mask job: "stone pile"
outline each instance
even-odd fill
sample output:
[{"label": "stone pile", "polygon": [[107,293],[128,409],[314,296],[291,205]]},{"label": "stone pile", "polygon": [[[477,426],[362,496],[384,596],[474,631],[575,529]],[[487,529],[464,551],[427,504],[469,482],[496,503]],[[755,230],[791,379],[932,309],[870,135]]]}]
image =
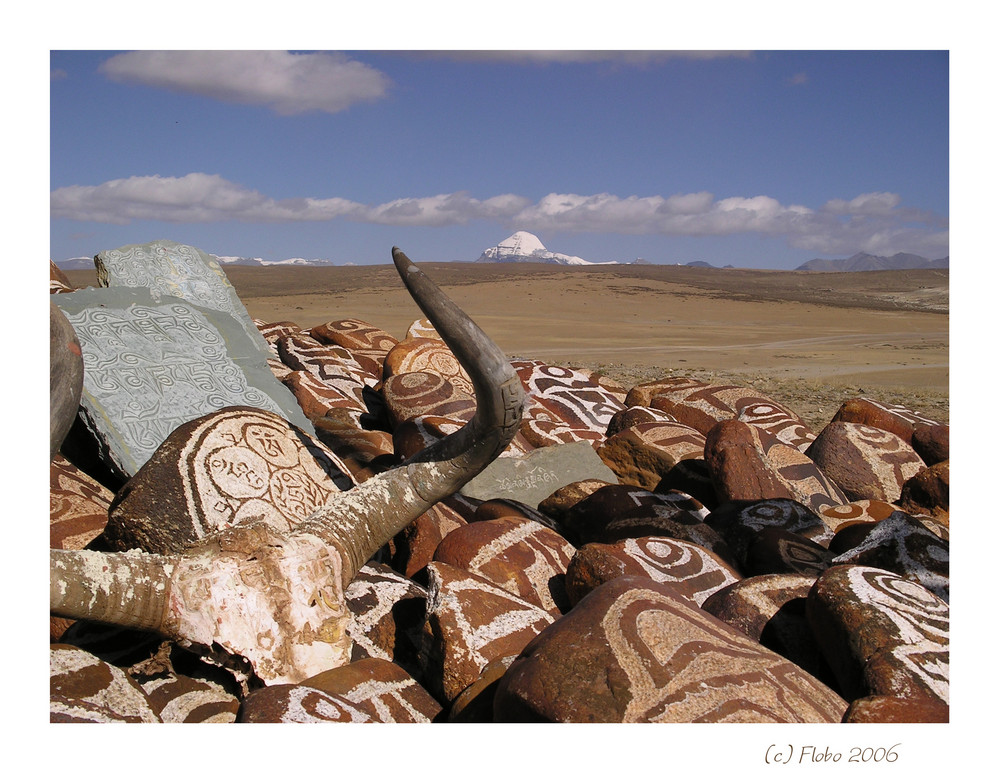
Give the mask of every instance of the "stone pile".
[{"label": "stone pile", "polygon": [[[901,407],[863,399],[849,400],[819,433],[779,402],[745,387],[672,378],[626,388],[585,370],[520,359],[511,361],[527,397],[515,441],[475,481],[423,513],[372,556],[345,588],[352,662],[290,685],[237,680],[224,665],[204,663],[172,640],[106,625],[51,618],[52,722],[948,722],[948,427]],[[51,546],[119,551],[177,552],[206,535],[257,522],[287,531],[331,497],[394,466],[465,424],[476,408],[475,390],[467,374],[427,320],[416,320],[401,340],[360,320],[337,319],[313,328],[256,320],[269,380],[293,400],[295,411],[234,399],[162,429],[143,460],[129,471],[121,453],[97,453],[108,446],[71,439],[52,460]],[[86,381],[107,379],[87,351],[98,349],[86,290],[74,290],[54,270],[51,291],[80,337],[86,369],[77,433],[99,436]],[[190,319],[188,311],[160,312],[153,300],[127,304],[112,327],[130,332],[121,342],[164,337],[162,319]],[[101,254],[102,277],[118,272],[136,284],[135,255],[163,256],[184,246],[155,243]],[[172,351],[166,343],[132,363],[125,348],[108,355],[114,363],[131,362],[137,382],[147,387]],[[162,408],[141,406],[146,425],[160,427]],[[157,311],[146,327],[134,305]],[[200,251],[178,250],[191,263]]]}]

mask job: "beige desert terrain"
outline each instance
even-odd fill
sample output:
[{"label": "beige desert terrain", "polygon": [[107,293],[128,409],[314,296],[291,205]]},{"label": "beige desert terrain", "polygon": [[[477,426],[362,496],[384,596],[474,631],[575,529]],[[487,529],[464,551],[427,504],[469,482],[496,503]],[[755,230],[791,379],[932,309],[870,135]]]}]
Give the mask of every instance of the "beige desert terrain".
[{"label": "beige desert terrain", "polygon": [[[538,358],[554,364],[591,368],[629,386],[669,376],[690,376],[707,381],[748,385],[777,399],[802,416],[816,431],[822,428],[846,399],[861,395],[906,406],[938,421],[949,421],[949,274],[947,270],[823,273],[643,265],[570,267],[542,264],[454,263],[419,264],[511,356]],[[372,266],[316,267],[228,267],[225,271],[252,316],[269,322],[289,320],[305,328],[336,319],[359,318],[400,338],[421,313],[406,292],[392,264]],[[94,271],[66,272],[76,287],[97,284]]]}]

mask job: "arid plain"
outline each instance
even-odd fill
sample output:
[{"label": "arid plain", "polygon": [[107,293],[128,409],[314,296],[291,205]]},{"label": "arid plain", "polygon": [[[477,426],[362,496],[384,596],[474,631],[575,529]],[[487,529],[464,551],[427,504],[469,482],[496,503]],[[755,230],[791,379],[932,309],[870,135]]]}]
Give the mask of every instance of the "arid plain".
[{"label": "arid plain", "polygon": [[[821,273],[645,265],[569,267],[540,264],[486,264],[453,262],[419,264],[508,354],[597,370],[627,386],[679,374],[719,383],[744,384],[780,400],[819,431],[844,401],[859,395],[908,406],[935,420],[949,420],[949,273],[945,270]],[[319,267],[226,267],[226,273],[252,316],[270,322],[290,320],[305,328],[340,318],[360,318],[399,338],[422,313],[409,298],[392,264],[369,266]],[[66,272],[75,287],[97,284],[95,271]]]}]

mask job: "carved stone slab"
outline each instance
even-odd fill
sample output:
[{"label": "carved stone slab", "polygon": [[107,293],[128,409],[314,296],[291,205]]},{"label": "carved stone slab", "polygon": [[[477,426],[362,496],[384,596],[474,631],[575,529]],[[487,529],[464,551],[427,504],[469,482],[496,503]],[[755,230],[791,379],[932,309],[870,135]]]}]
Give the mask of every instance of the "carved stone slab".
[{"label": "carved stone slab", "polygon": [[148,288],[155,299],[164,296],[178,297],[198,306],[231,315],[246,331],[248,339],[266,355],[271,350],[246,310],[217,260],[198,248],[166,240],[158,240],[150,243],[128,245],[112,250],[100,251],[94,259],[100,285],[104,287]]},{"label": "carved stone slab", "polygon": [[102,455],[111,469],[122,478],[131,477],[170,433],[185,422],[228,406],[247,406],[276,412],[310,434],[314,430],[287,389],[274,379],[263,353],[230,314],[211,311],[170,295],[155,299],[145,288],[87,289],[51,296],[73,326],[80,341],[84,360],[84,385],[80,416],[98,440]]},{"label": "carved stone slab", "polygon": [[460,490],[460,494],[482,500],[498,498],[514,499],[533,507],[558,489],[573,482],[588,479],[597,479],[611,483],[618,483],[618,479],[601,459],[591,445],[584,442],[540,448],[524,456],[499,457],[477,476]]}]

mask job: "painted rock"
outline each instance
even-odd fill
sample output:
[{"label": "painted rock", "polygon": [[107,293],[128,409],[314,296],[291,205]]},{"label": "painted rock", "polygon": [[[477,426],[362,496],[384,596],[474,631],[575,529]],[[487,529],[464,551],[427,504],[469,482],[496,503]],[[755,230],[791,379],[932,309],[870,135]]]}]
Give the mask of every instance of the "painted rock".
[{"label": "painted rock", "polygon": [[465,391],[441,374],[428,371],[413,371],[400,373],[387,377],[381,386],[391,429],[408,420],[427,415],[449,418],[462,424],[470,420],[476,409],[476,402],[471,392]]},{"label": "painted rock", "polygon": [[345,699],[308,686],[287,684],[266,686],[251,692],[243,701],[237,723],[374,723],[379,722],[372,714],[358,705]]},{"label": "painted rock", "polygon": [[50,548],[82,549],[103,532],[108,519],[108,510],[113,498],[113,493],[57,453],[50,465]]},{"label": "painted rock", "polygon": [[950,462],[946,460],[931,466],[921,471],[904,484],[898,502],[899,506],[908,512],[916,514],[925,514],[932,517],[947,527],[949,523],[949,504]]},{"label": "painted rock", "polygon": [[915,425],[911,442],[912,447],[927,465],[932,465],[948,460],[950,456],[950,433],[948,425],[934,425],[921,423]]},{"label": "painted rock", "polygon": [[725,420],[717,423],[706,435],[705,457],[720,501],[786,498],[795,500],[815,510],[832,505],[846,504],[850,499],[803,453],[783,443],[769,432],[735,420]]},{"label": "painted rock", "polygon": [[290,370],[281,380],[292,393],[305,415],[313,422],[335,408],[351,410],[363,414],[367,409],[364,399],[364,387],[362,383],[353,379],[324,381],[310,371]]},{"label": "painted rock", "polygon": [[246,407],[219,410],[177,428],[118,493],[110,511],[105,537],[116,550],[135,548],[162,554],[178,553],[192,542],[226,527],[263,521],[283,534],[354,484],[344,464],[322,445],[276,414]]},{"label": "painted rock", "polygon": [[381,379],[382,363],[387,352],[398,343],[397,339],[383,330],[364,321],[356,319],[343,319],[329,322],[312,328],[308,333],[319,342],[345,348],[361,366],[376,379]]},{"label": "painted rock", "polygon": [[745,563],[749,546],[764,529],[779,528],[811,540],[820,547],[827,547],[834,534],[814,511],[798,502],[783,497],[746,503],[738,501],[729,502],[713,510],[705,519],[705,523],[723,537],[741,565]]},{"label": "painted rock", "polygon": [[817,576],[830,567],[834,554],[830,550],[803,536],[779,527],[766,527],[755,533],[748,543],[742,565],[744,572],[748,575],[783,573],[799,573]]},{"label": "painted rock", "polygon": [[[633,386],[626,395],[625,404],[629,407],[649,407],[652,399],[662,392],[666,393],[687,388],[697,388],[705,385],[705,383],[688,377],[669,377],[664,379],[652,381]],[[678,421],[674,417],[672,421]]]},{"label": "painted rock", "polygon": [[833,558],[834,564],[855,564],[876,567],[894,572],[918,582],[942,598],[945,602],[949,602],[949,541],[943,540],[906,513],[897,512],[887,518],[878,522],[859,545]]},{"label": "painted rock", "polygon": [[453,531],[468,523],[448,502],[443,501],[436,504],[419,516],[392,539],[391,543],[392,549],[391,566],[406,577],[411,578],[433,560],[433,555],[441,541]]},{"label": "painted rock", "polygon": [[419,677],[424,673],[419,656],[423,637],[422,630],[427,594],[426,589],[383,564],[372,561],[363,566],[345,590],[345,601],[353,617],[346,629],[353,643],[351,655],[352,662],[371,657],[395,662],[410,674]]},{"label": "painted rock", "polygon": [[468,395],[475,395],[475,390],[470,378],[455,356],[444,342],[438,338],[407,338],[400,342],[387,353],[383,361],[382,380],[385,381],[395,375],[424,371],[438,374],[451,383],[454,387]]},{"label": "painted rock", "polygon": [[50,294],[59,293],[71,292],[75,289],[66,275],[54,262],[50,260]]},{"label": "painted rock", "polygon": [[828,569],[817,581],[807,599],[807,617],[826,659],[837,677],[841,695],[851,700],[872,694],[906,698],[923,697],[949,703],[949,609],[947,603],[919,583],[905,579],[896,573],[866,566],[844,565]]},{"label": "painted rock", "polygon": [[882,500],[862,499],[847,504],[822,508],[817,513],[824,523],[835,533],[846,527],[858,524],[879,522],[901,509],[896,506]]},{"label": "painted rock", "polygon": [[430,723],[443,713],[441,705],[403,669],[390,661],[378,658],[366,658],[316,675],[303,682],[301,686],[315,688],[363,709],[380,723]]},{"label": "painted rock", "polygon": [[51,644],[50,649],[50,723],[79,722],[118,723],[161,723],[144,690],[124,670],[102,660],[90,653],[68,644]]},{"label": "painted rock", "polygon": [[334,455],[342,460],[358,480],[362,480],[356,468],[351,466],[351,459],[363,466],[386,466],[395,462],[393,439],[389,432],[372,427],[366,428],[369,415],[354,409],[344,407],[330,409],[322,416],[314,420],[315,435]]},{"label": "painted rock", "polygon": [[611,419],[605,432],[610,437],[620,432],[636,425],[650,423],[672,423],[677,422],[673,416],[663,411],[644,406],[630,406],[617,412]]},{"label": "painted rock", "polygon": [[[529,407],[522,418],[520,433],[534,448],[541,448],[582,442],[587,443],[597,449],[605,440],[605,433],[601,430],[574,427],[563,420],[556,418],[545,418],[548,414],[547,410],[537,408],[533,410]],[[543,414],[543,418],[539,418],[539,413]]]},{"label": "painted rock", "polygon": [[277,347],[281,361],[292,370],[310,372],[318,381],[334,389],[342,396],[354,396],[360,405],[364,405],[364,386],[374,386],[378,381],[357,363],[345,348],[322,344],[304,332],[300,332],[283,336],[277,340]]},{"label": "painted rock", "polygon": [[494,722],[493,706],[497,685],[516,656],[507,656],[491,662],[484,667],[479,677],[456,697],[449,710],[446,722],[465,723],[475,723]]},{"label": "painted rock", "polygon": [[654,491],[666,491],[675,490],[684,492],[688,494],[711,510],[715,508],[719,503],[712,478],[710,468],[704,459],[682,459],[668,471],[661,479]]},{"label": "painted rock", "polygon": [[441,542],[434,554],[434,561],[446,563],[485,578],[495,585],[544,610],[554,617],[569,609],[570,604],[565,589],[566,570],[576,550],[568,541],[556,532],[530,519],[511,515],[468,524],[449,533]]},{"label": "painted rock", "polygon": [[717,422],[725,420],[738,420],[766,431],[783,443],[801,451],[805,450],[815,437],[798,415],[762,393],[747,387],[731,385],[717,385],[681,378],[663,380],[648,405],[672,415],[680,422],[707,434]]},{"label": "painted rock", "polygon": [[631,537],[661,536],[687,540],[715,552],[727,562],[732,560],[731,552],[716,531],[702,522],[709,512],[700,503],[689,496],[678,492],[649,492],[641,488],[624,485],[613,485],[601,489],[578,503],[567,512],[563,521],[564,532],[578,546],[591,542],[611,543]]},{"label": "painted rock", "polygon": [[599,479],[587,479],[564,485],[538,503],[539,511],[561,524],[565,513],[578,502],[601,488],[610,485],[607,481]]},{"label": "painted rock", "polygon": [[729,627],[668,588],[651,580],[627,576],[602,584],[529,644],[499,682],[494,704],[496,722],[540,721],[573,722],[839,722],[848,705],[834,692],[799,667]]},{"label": "painted rock", "polygon": [[867,425],[843,422],[830,422],[805,453],[820,469],[851,500],[881,500],[892,502],[898,499],[904,483],[927,466],[907,443],[891,432]]},{"label": "painted rock", "polygon": [[440,335],[429,320],[425,318],[421,318],[412,322],[408,328],[405,335],[406,339],[422,338],[441,339]]},{"label": "painted rock", "polygon": [[147,695],[151,705],[163,723],[234,723],[240,707],[239,699],[212,682],[197,679],[181,674],[170,674],[141,681],[140,686]]},{"label": "painted rock", "polygon": [[77,416],[84,384],[84,362],[80,342],[73,327],[63,312],[56,305],[50,304],[50,459],[58,452]]},{"label": "painted rock", "polygon": [[540,632],[555,620],[551,614],[477,575],[443,562],[432,562],[426,567],[429,593],[425,628],[430,638],[428,677],[423,683],[440,702],[449,703],[478,678],[487,664],[497,659],[517,654]]},{"label": "painted rock", "polygon": [[277,340],[282,337],[288,335],[301,332],[301,327],[296,323],[289,321],[267,322],[254,317],[253,321],[258,330],[269,344],[276,345]]},{"label": "painted rock", "polygon": [[625,407],[615,393],[604,387],[588,371],[550,365],[538,360],[515,359],[510,362],[520,378],[527,398],[525,414],[526,419],[556,422],[560,420],[574,431],[597,431],[603,437],[611,418]]},{"label": "painted rock", "polygon": [[566,590],[572,604],[576,604],[595,588],[613,579],[627,575],[647,577],[670,588],[699,606],[708,598],[721,589],[736,583],[742,577],[739,572],[711,551],[688,541],[662,537],[629,538],[612,544],[590,543],[580,548],[570,562],[566,572]]},{"label": "painted rock", "polygon": [[822,655],[806,617],[806,598],[817,579],[814,574],[781,573],[759,575],[743,579],[709,597],[702,605],[703,610],[710,613],[726,624],[793,662],[831,687],[837,686],[834,675]]},{"label": "painted rock", "polygon": [[863,697],[852,702],[844,716],[843,723],[949,723],[949,706],[943,702],[919,697],[909,698],[876,695]]},{"label": "painted rock", "polygon": [[672,422],[657,422],[636,424],[611,436],[596,449],[604,461],[616,474],[621,483],[635,485],[652,490],[658,485],[663,477],[681,460],[704,458],[705,436],[683,424]]},{"label": "painted rock", "polygon": [[913,431],[917,425],[939,426],[939,423],[901,405],[882,402],[866,398],[853,398],[843,403],[831,421],[863,424],[882,429],[895,434],[908,444],[911,444]]},{"label": "painted rock", "polygon": [[469,521],[474,522],[483,521],[510,516],[529,519],[561,535],[561,525],[557,520],[543,513],[539,510],[525,503],[516,500],[504,498],[494,498],[480,503]]}]

